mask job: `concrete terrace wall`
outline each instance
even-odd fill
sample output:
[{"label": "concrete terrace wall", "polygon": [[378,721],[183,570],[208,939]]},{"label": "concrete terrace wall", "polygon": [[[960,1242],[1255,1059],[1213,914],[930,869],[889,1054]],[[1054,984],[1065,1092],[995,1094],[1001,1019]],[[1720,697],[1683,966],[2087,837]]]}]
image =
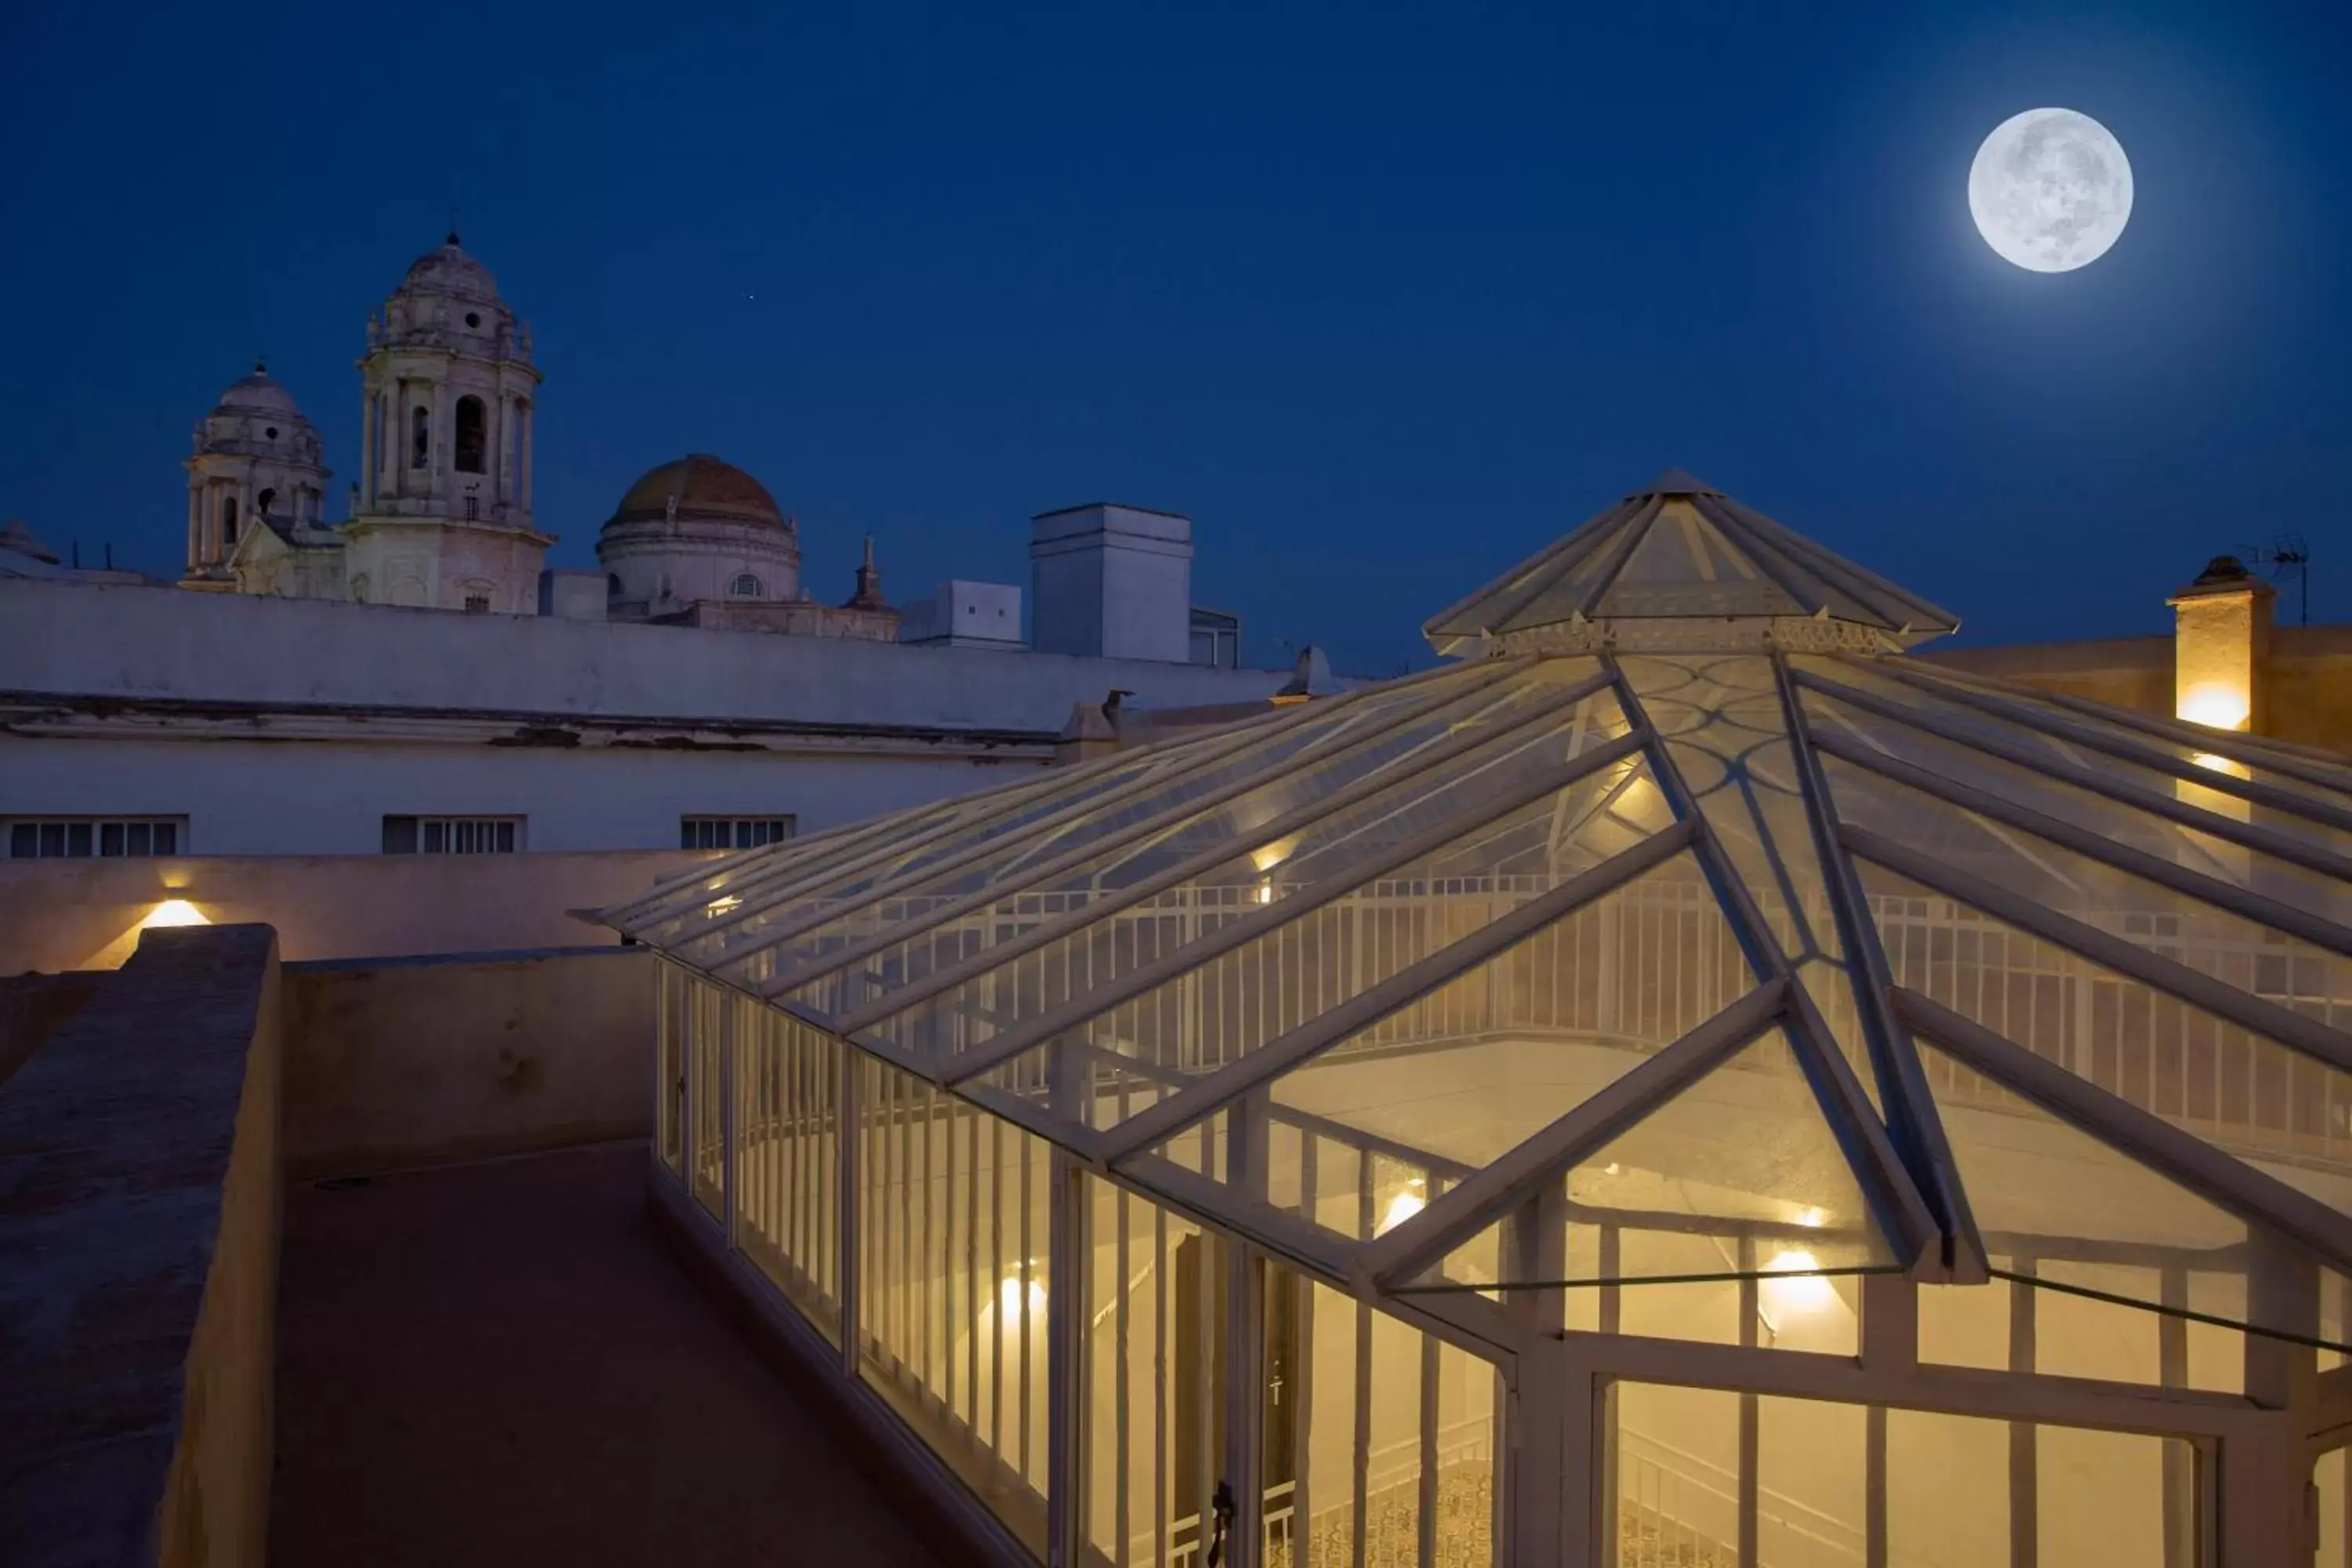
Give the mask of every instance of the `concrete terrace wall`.
[{"label": "concrete terrace wall", "polygon": [[757,721],[1059,732],[1077,701],[1098,702],[1112,687],[1132,690],[1139,706],[1191,705],[1270,696],[1289,679],[1290,671],[1232,671],[1182,664],[723,632],[183,592],[174,589],[0,580],[0,691],[254,704],[322,704],[567,715]]},{"label": "concrete terrace wall", "polygon": [[635,896],[657,880],[716,857],[709,852],[665,851],[589,854],[438,855],[0,860],[0,974],[113,967],[136,945],[139,924],[165,899],[185,900],[214,924],[260,922],[276,926],[286,959],[303,960],[584,945],[618,940],[568,917],[567,909],[599,907]]},{"label": "concrete terrace wall", "polygon": [[162,1563],[170,1568],[257,1567],[265,1559],[272,1444],[272,1388],[279,1199],[279,970],[272,931],[261,926],[152,931],[130,966],[103,979],[89,1004],[0,1089],[0,1557],[14,1568]]},{"label": "concrete terrace wall", "polygon": [[286,1113],[288,1164],[298,1178],[362,1173],[648,1135],[653,1098],[654,961],[648,949],[614,947],[289,964],[286,972]]}]

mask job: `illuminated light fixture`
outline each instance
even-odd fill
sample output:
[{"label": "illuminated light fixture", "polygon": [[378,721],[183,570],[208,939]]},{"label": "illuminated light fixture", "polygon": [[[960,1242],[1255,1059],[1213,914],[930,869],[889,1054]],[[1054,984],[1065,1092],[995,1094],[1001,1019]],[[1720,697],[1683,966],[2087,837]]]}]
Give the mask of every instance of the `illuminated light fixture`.
[{"label": "illuminated light fixture", "polygon": [[1391,1200],[1375,1230],[1375,1236],[1382,1235],[1411,1219],[1426,1206],[1426,1199],[1423,1193],[1424,1183],[1417,1178]]},{"label": "illuminated light fixture", "polygon": [[1274,887],[1270,878],[1261,878],[1254,889],[1253,896],[1255,902],[1261,905],[1267,905],[1274,901]]},{"label": "illuminated light fixture", "polygon": [[1296,848],[1297,840],[1295,835],[1250,851],[1254,868],[1261,873],[1268,872],[1286,859]]},{"label": "illuminated light fixture", "polygon": [[729,895],[711,901],[707,907],[708,912],[713,915],[723,915],[740,907],[742,901],[740,897]]},{"label": "illuminated light fixture", "polygon": [[[1016,1270],[1005,1276],[1001,1283],[999,1296],[999,1312],[1002,1319],[1016,1319],[1023,1306],[1022,1278]],[[1042,1283],[1033,1276],[1027,1282],[1027,1306],[1033,1319],[1044,1313],[1047,1307],[1047,1294]]]},{"label": "illuminated light fixture", "polygon": [[2177,716],[2189,721],[2221,730],[2239,730],[2244,727],[2250,714],[2250,700],[2242,686],[2209,683],[2192,688],[2179,700]]},{"label": "illuminated light fixture", "polygon": [[210,925],[213,921],[193,904],[184,899],[173,898],[162,900],[138,924],[137,930]]},{"label": "illuminated light fixture", "polygon": [[2240,779],[2251,779],[2251,771],[2244,765],[2231,759],[2207,752],[2195,752],[2191,759],[2194,764],[2203,769]]},{"label": "illuminated light fixture", "polygon": [[1819,1228],[1826,1223],[1827,1216],[1823,1211],[1818,1207],[1808,1206],[1801,1210],[1795,1216],[1795,1224],[1807,1228]]},{"label": "illuminated light fixture", "polygon": [[1603,1166],[1603,1173],[1612,1176],[1622,1174],[1622,1167],[1618,1162],[1611,1162]]},{"label": "illuminated light fixture", "polygon": [[1769,1306],[1779,1315],[1824,1310],[1839,1300],[1831,1281],[1818,1274],[1819,1263],[1813,1253],[1801,1249],[1786,1249],[1776,1254],[1765,1266],[1768,1275],[1785,1276],[1763,1279],[1760,1288]]}]

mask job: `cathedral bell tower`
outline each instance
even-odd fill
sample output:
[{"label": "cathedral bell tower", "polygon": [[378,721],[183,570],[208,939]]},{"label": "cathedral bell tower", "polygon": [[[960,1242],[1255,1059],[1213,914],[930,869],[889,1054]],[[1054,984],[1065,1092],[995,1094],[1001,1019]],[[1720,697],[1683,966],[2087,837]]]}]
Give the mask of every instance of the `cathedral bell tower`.
[{"label": "cathedral bell tower", "polygon": [[329,470],[324,467],[320,439],[286,389],[257,362],[251,374],[230,385],[194,433],[191,456],[184,461],[188,473],[187,552],[183,587],[234,592],[238,585],[231,564],[242,540],[258,526],[305,531],[323,529]]},{"label": "cathedral bell tower", "polygon": [[454,231],[443,245],[417,259],[369,327],[369,351],[362,360],[362,462],[348,535],[347,581],[352,598],[367,602],[514,614],[536,614],[538,578],[551,538],[532,526],[535,412],[540,374],[531,362],[530,333],[503,301],[488,269],[461,247]]}]

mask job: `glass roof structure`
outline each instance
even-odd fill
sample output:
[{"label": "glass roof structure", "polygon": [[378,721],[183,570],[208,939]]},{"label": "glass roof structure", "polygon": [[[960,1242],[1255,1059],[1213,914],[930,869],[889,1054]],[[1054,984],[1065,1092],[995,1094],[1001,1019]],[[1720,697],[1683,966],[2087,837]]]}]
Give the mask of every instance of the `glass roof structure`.
[{"label": "glass roof structure", "polygon": [[1024,1130],[1072,1159],[1358,1295],[1472,1314],[1560,1287],[1899,1273],[1927,1286],[1999,1279],[2305,1343],[2352,1349],[2340,1280],[2352,1277],[2352,762],[1987,679],[1912,657],[1954,617],[1688,476],[1671,472],[1426,624],[1444,667],[701,867],[599,917],[695,974]]}]

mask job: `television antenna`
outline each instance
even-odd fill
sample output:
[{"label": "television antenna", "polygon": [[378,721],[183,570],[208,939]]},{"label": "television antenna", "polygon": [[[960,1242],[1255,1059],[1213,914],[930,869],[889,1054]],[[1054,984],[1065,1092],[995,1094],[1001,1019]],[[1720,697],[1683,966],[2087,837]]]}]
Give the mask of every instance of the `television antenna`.
[{"label": "television antenna", "polygon": [[2301,625],[2308,626],[2308,594],[2310,552],[2305,538],[2298,533],[2280,534],[2271,546],[2252,548],[2245,552],[2245,558],[2250,563],[2268,566],[2273,583],[2292,579],[2298,584],[2299,619]]}]

